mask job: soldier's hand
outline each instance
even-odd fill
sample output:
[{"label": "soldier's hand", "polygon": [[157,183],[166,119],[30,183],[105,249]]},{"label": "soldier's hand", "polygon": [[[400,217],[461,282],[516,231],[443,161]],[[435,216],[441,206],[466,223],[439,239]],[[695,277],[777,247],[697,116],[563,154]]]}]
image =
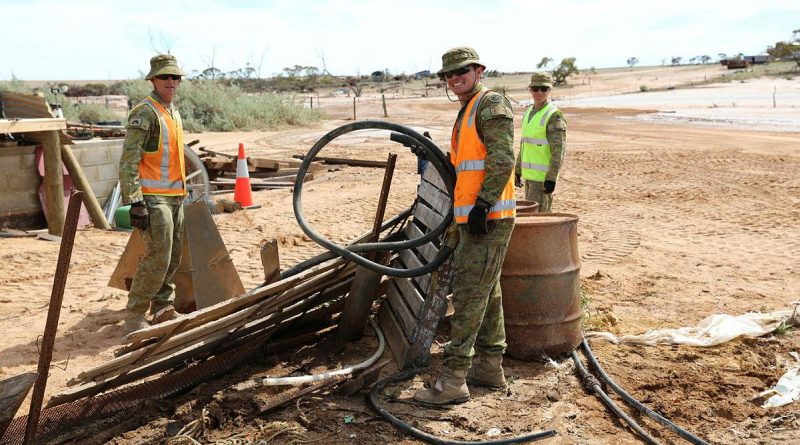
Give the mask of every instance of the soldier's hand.
[{"label": "soldier's hand", "polygon": [[146,207],[143,202],[132,203],[130,210],[130,221],[132,226],[139,229],[143,231],[147,229],[149,225],[149,213]]},{"label": "soldier's hand", "polygon": [[480,198],[478,198],[468,216],[467,227],[470,234],[475,235],[484,235],[488,234],[487,216],[489,211],[490,206],[487,202]]},{"label": "soldier's hand", "polygon": [[515,173],[515,186],[519,188],[523,187],[523,184],[521,174],[517,173]]},{"label": "soldier's hand", "polygon": [[553,193],[556,184],[555,181],[546,180],[543,187],[545,193],[549,194]]}]

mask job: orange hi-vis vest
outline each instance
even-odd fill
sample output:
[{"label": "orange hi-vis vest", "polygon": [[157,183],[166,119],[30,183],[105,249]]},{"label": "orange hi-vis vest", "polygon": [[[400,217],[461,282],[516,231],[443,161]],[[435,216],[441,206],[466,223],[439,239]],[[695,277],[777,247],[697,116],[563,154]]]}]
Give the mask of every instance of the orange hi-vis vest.
[{"label": "orange hi-vis vest", "polygon": [[[451,148],[450,159],[457,172],[455,189],[454,206],[454,216],[456,223],[461,224],[467,223],[469,213],[473,208],[485,177],[485,160],[487,152],[486,147],[479,137],[476,125],[477,110],[482,99],[488,90],[474,96],[467,105],[463,113],[460,123],[456,122],[454,126],[451,138]],[[515,205],[513,176],[510,172],[508,181],[496,203],[490,208],[487,216],[487,220],[494,220],[515,217]]]},{"label": "orange hi-vis vest", "polygon": [[182,123],[179,115],[177,113],[174,119],[166,109],[152,97],[147,97],[137,106],[149,106],[154,110],[159,121],[159,139],[158,150],[151,152],[145,151],[139,164],[139,180],[143,194],[152,195],[182,196],[186,194],[185,186],[184,144]]}]

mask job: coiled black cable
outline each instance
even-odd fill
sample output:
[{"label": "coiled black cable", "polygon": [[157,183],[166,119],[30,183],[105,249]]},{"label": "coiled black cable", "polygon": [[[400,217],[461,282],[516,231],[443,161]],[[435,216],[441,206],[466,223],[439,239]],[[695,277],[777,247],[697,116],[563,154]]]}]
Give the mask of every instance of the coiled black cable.
[{"label": "coiled black cable", "polygon": [[596,371],[602,381],[621,397],[627,404],[635,408],[655,421],[669,429],[682,438],[696,445],[709,445],[708,443],[677,425],[641,403],[616,384],[604,371],[594,355],[585,338],[584,338],[581,344],[583,350],[591,365]]},{"label": "coiled black cable", "polygon": [[[452,249],[444,246],[432,261],[420,268],[403,269],[386,266],[369,260],[358,254],[375,251],[402,250],[423,245],[439,237],[449,226],[453,218],[452,200],[455,183],[455,171],[444,153],[434,142],[406,126],[385,121],[365,120],[344,125],[333,130],[318,140],[304,158],[297,174],[293,197],[293,208],[297,222],[306,235],[325,248],[361,266],[385,275],[411,278],[429,273],[439,267],[452,253]],[[451,201],[448,211],[442,223],[423,236],[403,241],[363,243],[344,247],[329,241],[310,227],[302,211],[302,196],[303,182],[311,163],[324,146],[336,138],[347,133],[363,129],[384,129],[404,134],[414,139],[424,152],[424,156],[438,172],[444,183]]]},{"label": "coiled black cable", "polygon": [[409,369],[387,377],[375,383],[373,388],[370,393],[369,400],[374,409],[378,411],[382,416],[399,429],[421,440],[437,445],[501,445],[523,443],[531,442],[555,436],[557,434],[555,430],[548,430],[517,437],[506,439],[483,441],[463,441],[442,439],[419,430],[404,422],[379,405],[378,400],[378,394],[382,391],[386,384],[408,379],[413,377],[421,371],[421,369]]}]

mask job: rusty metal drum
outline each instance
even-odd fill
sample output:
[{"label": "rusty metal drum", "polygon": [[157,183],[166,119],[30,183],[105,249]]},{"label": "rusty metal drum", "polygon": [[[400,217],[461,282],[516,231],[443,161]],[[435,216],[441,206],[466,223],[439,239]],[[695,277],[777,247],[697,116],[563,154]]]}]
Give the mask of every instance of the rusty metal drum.
[{"label": "rusty metal drum", "polygon": [[537,213],[539,208],[539,203],[535,201],[517,200],[516,203],[516,211],[517,215],[520,215],[533,213]]},{"label": "rusty metal drum", "polygon": [[517,216],[501,274],[501,283],[508,355],[521,360],[540,360],[545,353],[549,358],[571,352],[580,344],[582,336],[581,324],[582,314],[580,299],[580,260],[577,241],[578,216],[564,213],[524,213]]}]

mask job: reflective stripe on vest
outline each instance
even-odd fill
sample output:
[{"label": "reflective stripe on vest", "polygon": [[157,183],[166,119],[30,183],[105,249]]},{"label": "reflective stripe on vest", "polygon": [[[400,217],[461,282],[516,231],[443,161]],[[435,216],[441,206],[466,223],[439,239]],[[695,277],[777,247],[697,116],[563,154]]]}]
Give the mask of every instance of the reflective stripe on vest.
[{"label": "reflective stripe on vest", "polygon": [[138,106],[149,106],[155,113],[158,118],[159,128],[159,137],[158,150],[154,152],[144,152],[139,165],[139,180],[143,194],[158,195],[181,196],[185,195],[185,174],[182,124],[178,114],[174,120],[170,115],[168,111],[152,97],[147,97]]},{"label": "reflective stripe on vest", "polygon": [[[486,175],[485,170],[486,147],[479,137],[475,123],[480,102],[488,90],[474,96],[467,105],[461,120],[456,122],[452,131],[450,161],[456,168],[457,175],[455,188],[454,205],[454,218],[457,224],[467,223],[468,215],[474,206]],[[514,197],[513,175],[509,174],[509,179],[499,199],[489,210],[487,219],[494,220],[514,217],[516,204]]]},{"label": "reflective stripe on vest", "polygon": [[556,106],[549,102],[541,109],[535,113],[532,113],[532,106],[527,110],[523,118],[521,145],[521,169],[522,177],[527,180],[543,182],[549,169],[551,158],[551,152],[549,143],[546,137],[546,126],[551,116],[555,113],[560,112]]}]

